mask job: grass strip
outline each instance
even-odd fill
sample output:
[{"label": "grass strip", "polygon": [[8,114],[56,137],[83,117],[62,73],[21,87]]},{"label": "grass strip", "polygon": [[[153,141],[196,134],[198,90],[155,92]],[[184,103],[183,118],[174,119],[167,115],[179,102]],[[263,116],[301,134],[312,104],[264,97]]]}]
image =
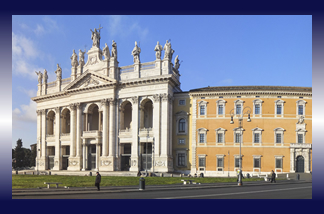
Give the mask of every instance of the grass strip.
[{"label": "grass strip", "polygon": [[[12,175],[12,189],[22,189],[29,188],[46,187],[45,182],[58,182],[62,183],[61,186],[78,187],[93,187],[95,182],[95,176],[83,176],[49,175]],[[208,183],[231,182],[235,182],[238,180],[235,178],[218,178],[214,177],[194,178],[168,177],[145,177],[145,185],[161,185],[178,184],[182,184],[182,179],[189,179],[194,181],[198,183]],[[134,186],[139,185],[139,177],[108,176],[101,176],[101,186]],[[242,182],[253,181],[259,181],[265,179],[259,178],[245,178]]]}]

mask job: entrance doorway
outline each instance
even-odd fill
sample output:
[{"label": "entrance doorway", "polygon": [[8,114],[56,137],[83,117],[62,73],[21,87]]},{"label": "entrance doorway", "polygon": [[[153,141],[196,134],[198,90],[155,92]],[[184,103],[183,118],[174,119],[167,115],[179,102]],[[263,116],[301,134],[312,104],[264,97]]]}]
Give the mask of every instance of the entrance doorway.
[{"label": "entrance doorway", "polygon": [[303,156],[298,156],[296,160],[296,172],[304,172],[304,160]]},{"label": "entrance doorway", "polygon": [[122,148],[121,152],[122,150],[121,159],[121,171],[129,171],[131,158],[130,159],[131,155],[131,145],[130,143],[126,143],[122,145],[121,150]]},{"label": "entrance doorway", "polygon": [[89,145],[88,150],[88,169],[91,170],[96,169],[96,145]]},{"label": "entrance doorway", "polygon": [[141,170],[147,170],[147,171],[151,170],[152,166],[152,143],[143,143],[142,145],[142,149],[143,153],[142,151],[141,166]]}]

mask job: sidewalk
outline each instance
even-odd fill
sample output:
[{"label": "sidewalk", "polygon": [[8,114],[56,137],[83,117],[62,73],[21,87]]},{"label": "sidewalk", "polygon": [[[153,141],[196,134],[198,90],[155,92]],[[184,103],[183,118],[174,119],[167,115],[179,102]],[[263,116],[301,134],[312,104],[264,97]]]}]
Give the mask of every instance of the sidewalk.
[{"label": "sidewalk", "polygon": [[[201,184],[185,184],[187,185],[182,184],[164,185],[151,185],[145,186],[145,190],[139,190],[139,186],[116,186],[100,187],[100,191],[97,191],[97,188],[95,186],[91,187],[71,187],[65,188],[62,186],[58,188],[52,187],[49,190],[44,184],[44,187],[40,189],[34,188],[36,189],[12,189],[12,196],[22,196],[29,195],[27,196],[38,195],[53,195],[72,194],[76,194],[80,193],[85,194],[90,194],[122,192],[126,192],[149,191],[160,191],[173,189],[174,190],[194,189],[201,188],[211,188],[234,187],[238,187],[237,183],[203,183]],[[289,180],[278,180],[274,183],[263,181],[244,182],[243,186],[268,185],[278,185],[295,183],[299,183],[312,182],[311,180],[297,180],[291,179]]]}]

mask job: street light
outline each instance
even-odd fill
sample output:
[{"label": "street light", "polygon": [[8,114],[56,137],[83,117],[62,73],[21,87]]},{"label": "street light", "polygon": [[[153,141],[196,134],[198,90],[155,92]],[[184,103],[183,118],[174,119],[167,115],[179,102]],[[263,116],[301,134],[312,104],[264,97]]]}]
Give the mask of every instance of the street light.
[{"label": "street light", "polygon": [[[240,115],[241,115],[238,119],[239,123],[239,127],[241,131],[240,139],[239,160],[239,169],[238,182],[238,186],[242,186],[242,163],[241,148],[242,140],[243,140],[242,136],[243,122],[243,118],[244,114],[247,114],[248,116],[247,122],[250,122],[251,120],[250,118],[251,108],[247,106],[242,111]],[[234,109],[233,109],[230,111],[231,119],[230,123],[232,124],[234,123],[233,119],[234,113],[233,114]],[[247,110],[244,113],[244,111],[246,108]]]}]

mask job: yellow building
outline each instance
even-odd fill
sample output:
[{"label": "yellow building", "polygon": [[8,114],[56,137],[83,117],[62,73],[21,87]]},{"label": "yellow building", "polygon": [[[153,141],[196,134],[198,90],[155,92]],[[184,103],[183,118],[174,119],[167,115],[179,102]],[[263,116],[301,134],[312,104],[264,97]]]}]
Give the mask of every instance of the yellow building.
[{"label": "yellow building", "polygon": [[[180,125],[176,115],[180,112],[189,110],[188,131],[185,139],[189,139],[188,151],[187,155],[188,159],[186,166],[190,168],[190,174],[202,173],[206,176],[234,176],[239,168],[240,146],[241,144],[242,168],[243,174],[269,174],[273,169],[276,173],[299,172],[304,172],[308,173],[312,171],[312,88],[306,87],[248,86],[231,86],[227,87],[209,87],[191,90],[186,93],[180,93],[175,96],[174,105],[174,122],[176,126]],[[174,129],[173,136],[173,144],[174,152],[181,148],[177,141],[180,134]],[[176,106],[180,99],[186,99],[184,107]],[[177,157],[174,153],[172,157]]]}]

